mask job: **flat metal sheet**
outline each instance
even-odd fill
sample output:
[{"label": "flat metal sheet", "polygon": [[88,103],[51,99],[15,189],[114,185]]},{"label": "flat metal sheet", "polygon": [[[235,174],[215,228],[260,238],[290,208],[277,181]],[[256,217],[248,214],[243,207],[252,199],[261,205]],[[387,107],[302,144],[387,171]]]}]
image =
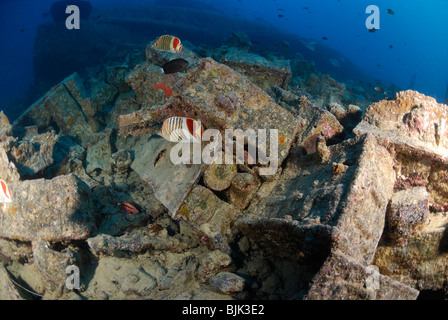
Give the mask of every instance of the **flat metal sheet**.
[{"label": "flat metal sheet", "polygon": [[[170,142],[160,137],[154,135],[149,139],[147,144],[140,153],[136,155],[131,167],[140,177],[144,181],[151,185],[154,191],[155,196],[170,212],[173,219],[184,200],[200,176],[203,168],[204,164],[192,164],[192,156],[189,164],[174,164],[170,157],[171,150],[176,147],[177,143]],[[193,147],[191,147],[191,155],[193,155]]]}]

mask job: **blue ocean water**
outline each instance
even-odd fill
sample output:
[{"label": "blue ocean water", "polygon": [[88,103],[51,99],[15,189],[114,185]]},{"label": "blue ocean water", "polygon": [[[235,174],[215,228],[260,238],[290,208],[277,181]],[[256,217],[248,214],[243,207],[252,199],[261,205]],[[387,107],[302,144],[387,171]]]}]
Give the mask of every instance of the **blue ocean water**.
[{"label": "blue ocean water", "polygon": [[[188,16],[181,16],[178,23],[187,24],[192,21],[208,32],[208,38],[189,39],[184,37],[178,26],[174,26],[178,36],[197,45],[199,41],[217,44],[229,34],[233,26],[222,24],[222,31],[206,19],[196,18],[194,11],[201,12],[208,10],[224,18],[229,17],[233,21],[242,20],[235,31],[244,31],[257,43],[268,46],[274,42],[289,41],[293,55],[294,49],[309,60],[315,60],[317,70],[322,73],[330,73],[338,82],[356,78],[373,84],[380,82],[386,86],[394,84],[403,89],[413,89],[435,98],[440,102],[446,102],[448,87],[448,37],[445,17],[448,10],[448,2],[444,0],[419,1],[409,0],[319,0],[150,0],[146,1],[128,0],[90,0],[93,8],[157,6],[185,7],[191,9]],[[34,72],[35,42],[39,26],[54,21],[49,13],[53,0],[0,0],[0,108],[14,118],[26,102],[20,103],[31,92],[39,80]],[[371,13],[365,10],[370,5],[375,5],[379,10],[379,29],[371,33],[366,27],[366,21]],[[298,36],[298,43],[304,43],[306,47],[295,45],[287,35]],[[252,28],[250,22],[267,25],[263,31]],[[148,42],[155,38],[150,29],[146,38],[141,40]],[[48,70],[61,67],[48,63]],[[112,39],[114,34],[104,36]],[[165,25],[167,33],[171,29]],[[80,58],[73,55],[73,60]]]}]

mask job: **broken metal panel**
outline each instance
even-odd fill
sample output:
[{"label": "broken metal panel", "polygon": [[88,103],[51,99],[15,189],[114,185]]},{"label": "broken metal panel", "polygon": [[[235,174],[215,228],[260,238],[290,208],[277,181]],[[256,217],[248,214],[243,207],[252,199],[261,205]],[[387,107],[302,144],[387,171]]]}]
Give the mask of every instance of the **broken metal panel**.
[{"label": "broken metal panel", "polygon": [[[197,164],[193,164],[192,158],[190,158],[190,164],[174,164],[170,157],[171,152],[175,147],[179,148],[178,144],[166,140],[157,136],[152,136],[141,153],[136,155],[131,167],[140,177],[144,181],[151,185],[154,191],[155,197],[169,210],[174,218],[179,208],[190,191],[200,176],[204,165],[203,163]],[[193,148],[191,148],[191,156],[193,156]]]}]

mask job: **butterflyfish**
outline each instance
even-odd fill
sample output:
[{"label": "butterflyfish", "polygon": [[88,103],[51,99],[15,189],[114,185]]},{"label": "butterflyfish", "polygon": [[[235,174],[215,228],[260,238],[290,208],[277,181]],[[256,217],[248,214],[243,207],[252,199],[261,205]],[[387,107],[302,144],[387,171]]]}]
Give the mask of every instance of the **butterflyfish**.
[{"label": "butterflyfish", "polygon": [[182,45],[180,39],[177,37],[170,35],[161,35],[153,45],[152,47],[157,50],[165,52],[175,53],[179,53],[182,49]]},{"label": "butterflyfish", "polygon": [[187,142],[197,142],[202,140],[203,128],[201,122],[190,118],[182,117],[172,117],[167,119],[163,122],[161,130],[160,135],[167,140],[173,142],[178,142],[182,141]]},{"label": "butterflyfish", "polygon": [[6,207],[6,203],[12,202],[12,197],[11,192],[5,181],[0,179],[0,203],[1,201],[4,205],[3,206],[4,209]]}]

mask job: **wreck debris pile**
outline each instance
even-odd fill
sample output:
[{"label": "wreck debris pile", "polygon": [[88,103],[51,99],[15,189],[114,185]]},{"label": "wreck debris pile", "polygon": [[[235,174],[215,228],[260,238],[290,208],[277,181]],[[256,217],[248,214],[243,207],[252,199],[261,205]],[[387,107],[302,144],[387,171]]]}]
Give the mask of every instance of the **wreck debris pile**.
[{"label": "wreck debris pile", "polygon": [[[190,63],[186,72],[165,74],[160,69],[173,55],[154,50],[151,42],[146,48],[145,59],[134,67],[124,61],[88,71],[86,76],[75,73],[63,80],[29,108],[12,124],[0,113],[0,177],[9,185],[14,200],[0,209],[0,289],[0,297],[11,299],[37,298],[84,299],[416,299],[422,291],[446,291],[446,213],[448,209],[447,106],[413,91],[400,91],[394,98],[370,104],[372,97],[354,83],[342,84],[326,75],[319,75],[313,65],[298,55],[291,59],[268,59],[248,50],[254,47],[246,36],[235,34],[222,46],[215,49],[196,47],[184,41],[180,57]],[[257,130],[278,129],[278,136],[268,135],[267,148],[278,146],[278,160],[271,174],[263,174],[266,164],[249,162],[251,139],[243,139],[246,149],[244,161],[230,163],[173,163],[170,156],[177,145],[157,135],[164,119],[177,116],[200,120],[204,127],[218,130],[225,139],[226,129]],[[66,287],[66,267],[79,266],[81,277],[80,288],[75,292]],[[237,150],[227,149],[234,161],[238,158]],[[200,152],[207,146],[204,140]]]}]

